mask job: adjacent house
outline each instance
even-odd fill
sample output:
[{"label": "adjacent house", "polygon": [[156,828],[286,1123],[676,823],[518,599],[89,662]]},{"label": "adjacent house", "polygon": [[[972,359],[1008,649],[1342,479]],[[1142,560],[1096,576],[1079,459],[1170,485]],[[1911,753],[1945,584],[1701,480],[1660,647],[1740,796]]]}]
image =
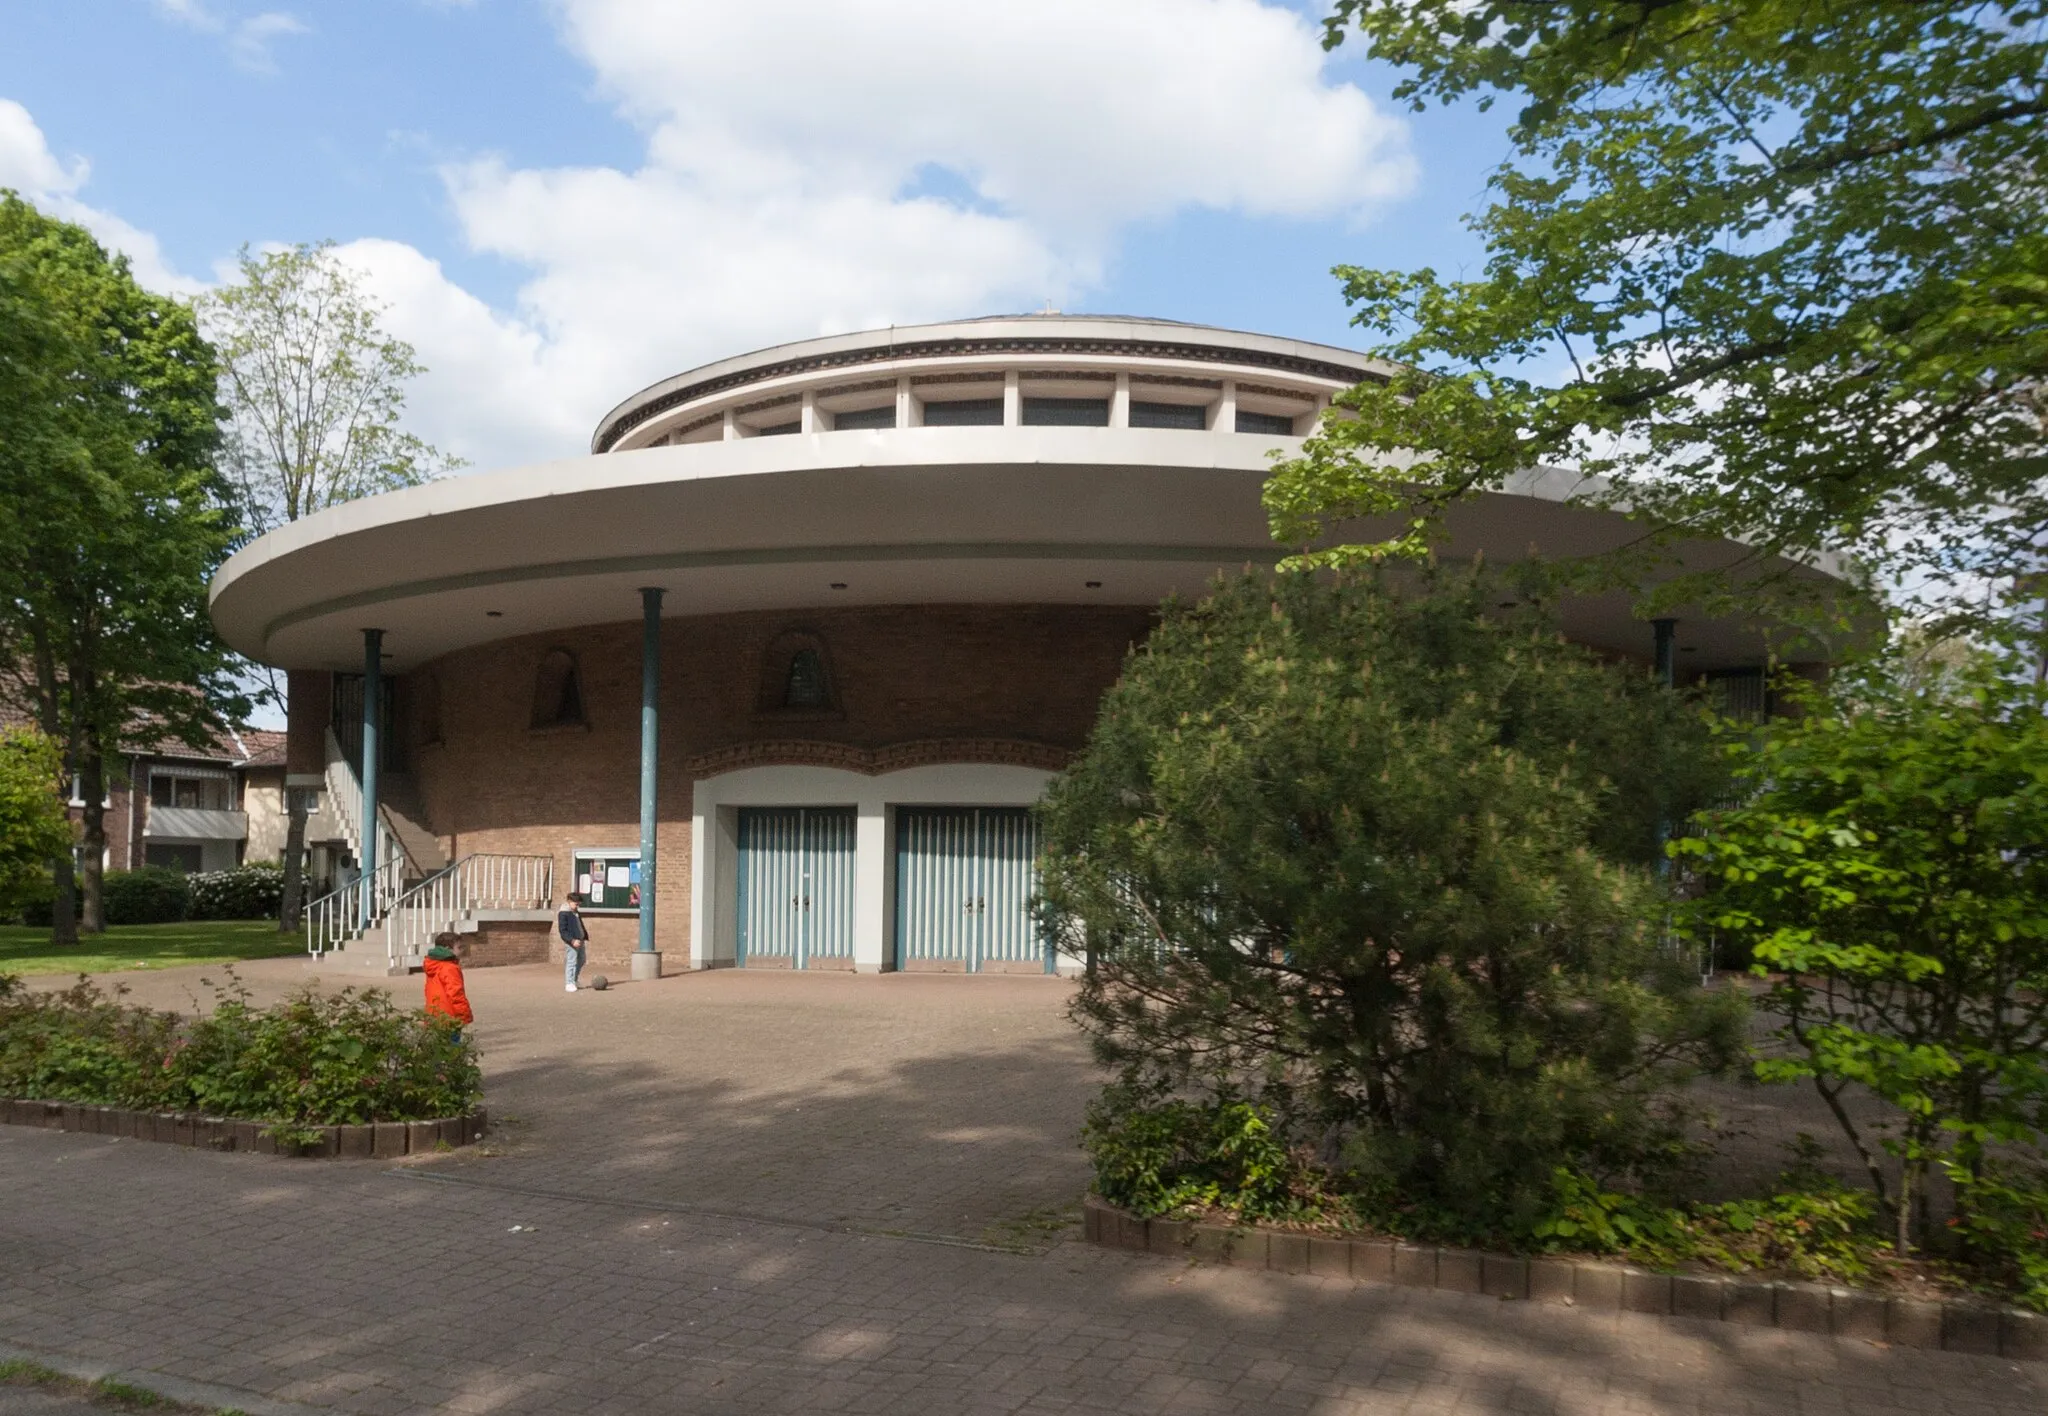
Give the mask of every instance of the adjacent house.
[{"label": "adjacent house", "polygon": [[[103,868],[122,871],[145,865],[163,866],[190,873],[228,869],[245,862],[280,860],[285,840],[285,732],[243,728],[223,732],[210,747],[199,751],[179,742],[162,742],[134,752],[110,771],[105,798],[107,846]],[[0,730],[32,725],[31,720],[15,710],[0,708]],[[85,803],[74,780],[71,804],[72,820],[81,822]]]}]

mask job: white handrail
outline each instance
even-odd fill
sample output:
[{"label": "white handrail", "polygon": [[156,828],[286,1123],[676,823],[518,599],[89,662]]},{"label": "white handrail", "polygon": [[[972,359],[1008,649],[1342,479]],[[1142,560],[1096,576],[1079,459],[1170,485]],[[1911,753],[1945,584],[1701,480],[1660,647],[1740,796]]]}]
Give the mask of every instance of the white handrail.
[{"label": "white handrail", "polygon": [[360,877],[312,902],[306,906],[307,950],[316,960],[348,943],[365,931],[364,895],[369,894],[368,918],[371,925],[383,919],[402,892],[402,861],[394,856],[379,864],[374,878]]},{"label": "white handrail", "polygon": [[553,857],[479,853],[469,855],[415,885],[392,903],[385,927],[388,964],[409,964],[423,954],[437,936],[460,919],[481,909],[534,910],[546,908],[553,900]]}]

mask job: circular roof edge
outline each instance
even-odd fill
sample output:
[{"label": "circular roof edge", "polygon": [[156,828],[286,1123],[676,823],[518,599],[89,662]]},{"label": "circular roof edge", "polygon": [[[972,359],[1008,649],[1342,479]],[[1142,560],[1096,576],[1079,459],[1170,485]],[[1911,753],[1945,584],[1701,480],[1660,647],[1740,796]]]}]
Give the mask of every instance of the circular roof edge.
[{"label": "circular roof edge", "polygon": [[1395,366],[1353,350],[1309,341],[1170,320],[1120,315],[1073,315],[1048,313],[994,316],[848,332],[782,343],[692,368],[646,386],[610,409],[595,428],[590,445],[593,453],[605,453],[635,427],[669,409],[694,400],[792,374],[919,357],[942,358],[976,353],[1059,354],[1063,353],[1128,354],[1182,359],[1193,364],[1248,364],[1350,383],[1391,376]]}]

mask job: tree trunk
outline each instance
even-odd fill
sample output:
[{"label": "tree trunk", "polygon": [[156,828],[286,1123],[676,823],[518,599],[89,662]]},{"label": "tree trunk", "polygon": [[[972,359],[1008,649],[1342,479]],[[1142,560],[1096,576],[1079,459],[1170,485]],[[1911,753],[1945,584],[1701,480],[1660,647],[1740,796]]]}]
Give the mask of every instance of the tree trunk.
[{"label": "tree trunk", "polygon": [[75,872],[73,856],[68,852],[52,862],[55,893],[53,904],[53,943],[59,945],[76,945],[79,941]]},{"label": "tree trunk", "polygon": [[87,749],[81,761],[81,795],[84,801],[81,866],[82,888],[81,933],[102,934],[106,929],[105,906],[103,886],[106,851],[105,816],[105,762],[98,748],[94,746]]},{"label": "tree trunk", "polygon": [[286,786],[285,791],[288,816],[288,829],[284,852],[279,928],[281,932],[293,932],[300,928],[304,893],[304,845],[309,814],[307,791]]}]

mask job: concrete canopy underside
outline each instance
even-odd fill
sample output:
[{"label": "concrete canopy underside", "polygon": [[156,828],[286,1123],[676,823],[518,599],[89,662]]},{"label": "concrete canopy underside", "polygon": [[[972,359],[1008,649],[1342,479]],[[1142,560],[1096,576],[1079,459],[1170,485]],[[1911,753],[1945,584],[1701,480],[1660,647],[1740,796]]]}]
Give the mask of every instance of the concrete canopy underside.
[{"label": "concrete canopy underside", "polygon": [[[290,668],[358,669],[364,628],[383,628],[390,668],[401,673],[456,650],[504,638],[632,618],[642,586],[664,587],[669,618],[747,610],[894,604],[1154,604],[1170,595],[1197,596],[1216,575],[1279,560],[1260,500],[1272,446],[1298,447],[1298,441],[1153,428],[990,427],[836,431],[640,450],[456,478],[335,508],[266,535],[231,558],[213,582],[212,615],[228,643],[259,661]],[[1641,532],[1622,516],[1566,502],[1583,484],[1567,473],[1539,472],[1453,512],[1449,556],[1513,562],[1535,548],[1555,559],[1624,546]],[[1759,629],[1680,613],[1679,646],[1688,672],[1758,664],[1766,651]],[[1616,652],[1647,654],[1650,635],[1626,595],[1584,598],[1565,607],[1564,630],[1578,640]],[[1747,554],[1731,542],[1685,547],[1686,568],[1733,564]]]}]

